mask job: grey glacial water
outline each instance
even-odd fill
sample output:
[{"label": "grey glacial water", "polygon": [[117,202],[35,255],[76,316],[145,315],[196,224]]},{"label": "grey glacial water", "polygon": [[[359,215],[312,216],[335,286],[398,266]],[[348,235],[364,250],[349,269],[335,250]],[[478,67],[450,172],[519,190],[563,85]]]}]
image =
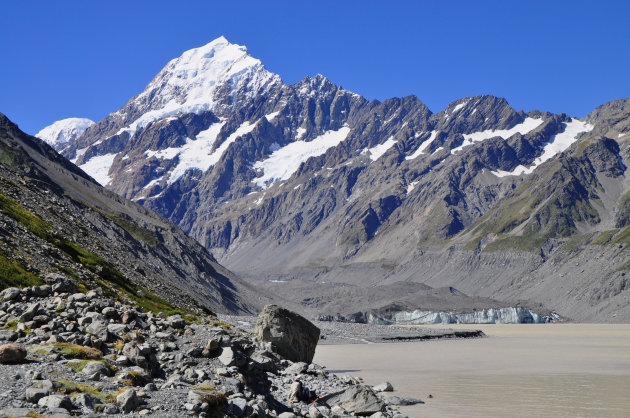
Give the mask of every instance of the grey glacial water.
[{"label": "grey glacial water", "polygon": [[539,324],[511,325],[451,325],[453,329],[482,329],[489,338],[386,344],[345,345],[318,346],[314,361],[339,374],[349,374],[363,377],[368,384],[377,384],[388,379],[396,390],[395,394],[422,398],[427,404],[401,408],[403,412],[413,417],[630,417],[630,324]]}]

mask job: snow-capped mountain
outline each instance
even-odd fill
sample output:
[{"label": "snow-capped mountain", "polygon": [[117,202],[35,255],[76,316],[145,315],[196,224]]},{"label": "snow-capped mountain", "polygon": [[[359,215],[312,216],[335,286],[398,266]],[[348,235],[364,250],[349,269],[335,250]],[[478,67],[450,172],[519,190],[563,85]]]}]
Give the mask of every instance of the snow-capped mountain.
[{"label": "snow-capped mountain", "polygon": [[[282,293],[299,288],[301,298],[328,307],[321,297],[321,282],[370,285],[393,284],[402,280],[426,283],[436,287],[453,285],[470,294],[495,298],[528,299],[543,302],[575,318],[594,318],[613,310],[619,294],[601,297],[588,306],[546,287],[511,286],[515,276],[553,286],[576,277],[548,275],[545,262],[568,237],[616,229],[620,235],[627,226],[620,203],[628,190],[625,180],[627,126],[620,123],[629,113],[626,100],[604,105],[582,120],[563,114],[515,111],[503,98],[480,96],[458,99],[436,114],[414,96],[371,102],[318,75],[287,86],[242,47],[220,38],[205,46],[191,50],[168,63],[140,94],[88,130],[62,152],[106,187],[171,219],[210,250],[229,267],[247,277],[297,280],[282,284]],[[596,292],[600,278],[614,287],[619,279],[609,267],[585,280],[585,288]],[[305,291],[304,279],[318,284]]]},{"label": "snow-capped mountain", "polygon": [[81,134],[95,122],[85,118],[69,118],[57,121],[39,131],[35,136],[42,139],[56,149],[60,150],[66,147],[70,143],[77,139]]}]

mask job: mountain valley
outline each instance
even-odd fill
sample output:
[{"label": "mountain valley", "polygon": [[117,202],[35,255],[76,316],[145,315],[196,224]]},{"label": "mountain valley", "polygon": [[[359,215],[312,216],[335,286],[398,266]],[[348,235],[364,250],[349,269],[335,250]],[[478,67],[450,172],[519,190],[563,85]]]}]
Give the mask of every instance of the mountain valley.
[{"label": "mountain valley", "polygon": [[106,188],[167,218],[209,250],[219,262],[258,289],[312,315],[358,318],[370,311],[407,312],[422,310],[467,312],[488,308],[527,307],[538,313],[580,321],[627,322],[630,318],[628,283],[630,228],[627,167],[630,161],[630,99],[603,104],[583,119],[540,111],[515,111],[505,99],[485,95],[458,99],[436,114],[414,96],[372,102],[318,75],[288,86],[245,49],[220,37],[205,46],[187,51],[167,64],[140,94],[130,99],[122,108],[62,141],[39,134],[62,154]]}]

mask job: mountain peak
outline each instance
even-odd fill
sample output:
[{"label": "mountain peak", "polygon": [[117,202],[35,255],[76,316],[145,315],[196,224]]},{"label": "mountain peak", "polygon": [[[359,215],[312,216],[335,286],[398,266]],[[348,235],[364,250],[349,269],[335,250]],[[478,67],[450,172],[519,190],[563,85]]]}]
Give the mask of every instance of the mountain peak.
[{"label": "mountain peak", "polygon": [[222,36],[205,45],[185,51],[182,55],[172,60],[158,73],[141,94],[134,98],[119,112],[126,113],[124,119],[130,132],[161,118],[173,115],[211,111],[219,115],[226,115],[238,108],[243,101],[268,91],[282,80],[279,76],[268,71],[260,61],[249,54],[245,46],[230,43],[225,37]]},{"label": "mountain peak", "polygon": [[67,118],[55,122],[39,131],[35,136],[43,140],[57,150],[61,149],[69,143],[73,141],[77,138],[88,128],[95,122],[85,118]]}]

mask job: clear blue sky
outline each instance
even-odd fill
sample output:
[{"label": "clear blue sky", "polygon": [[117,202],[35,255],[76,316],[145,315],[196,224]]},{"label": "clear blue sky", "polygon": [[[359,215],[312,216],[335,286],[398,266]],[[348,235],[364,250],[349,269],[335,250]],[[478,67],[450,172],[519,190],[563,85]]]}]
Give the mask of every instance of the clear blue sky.
[{"label": "clear blue sky", "polygon": [[128,1],[36,1],[3,1],[0,17],[0,110],[31,134],[60,118],[85,117],[98,120],[121,107],[130,97],[138,93],[167,62],[189,48],[198,47],[224,34],[230,42],[246,45],[252,55],[262,60],[268,69],[280,75],[286,83],[294,83],[305,76],[321,73],[337,84],[373,100],[415,94],[435,113],[457,98],[485,93],[504,97],[518,110],[538,109],[583,117],[600,103],[630,96],[630,2],[626,1],[345,1]]}]

